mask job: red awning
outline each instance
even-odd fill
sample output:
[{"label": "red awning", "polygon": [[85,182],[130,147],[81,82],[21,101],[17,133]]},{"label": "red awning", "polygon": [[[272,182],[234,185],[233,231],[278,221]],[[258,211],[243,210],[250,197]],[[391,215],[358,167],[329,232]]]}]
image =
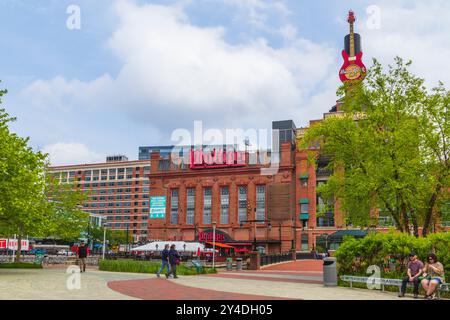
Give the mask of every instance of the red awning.
[{"label": "red awning", "polygon": [[[215,246],[218,247],[226,248],[230,248],[234,249],[234,247],[226,244],[221,243],[217,243],[216,241]],[[214,245],[214,243],[212,242],[205,242],[208,244]]]},{"label": "red awning", "polygon": [[252,246],[252,243],[229,243],[232,244],[234,246]]}]

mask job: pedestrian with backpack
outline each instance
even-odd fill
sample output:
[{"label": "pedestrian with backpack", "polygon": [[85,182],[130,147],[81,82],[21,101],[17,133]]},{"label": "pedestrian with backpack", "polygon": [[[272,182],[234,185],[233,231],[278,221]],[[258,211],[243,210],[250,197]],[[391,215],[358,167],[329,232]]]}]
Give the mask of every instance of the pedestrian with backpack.
[{"label": "pedestrian with backpack", "polygon": [[169,254],[168,253],[169,259],[170,269],[168,273],[166,273],[166,278],[170,278],[169,277],[171,273],[173,276],[173,278],[178,278],[176,272],[177,265],[180,263],[180,256],[177,250],[176,249],[174,244],[173,243],[170,247]]}]

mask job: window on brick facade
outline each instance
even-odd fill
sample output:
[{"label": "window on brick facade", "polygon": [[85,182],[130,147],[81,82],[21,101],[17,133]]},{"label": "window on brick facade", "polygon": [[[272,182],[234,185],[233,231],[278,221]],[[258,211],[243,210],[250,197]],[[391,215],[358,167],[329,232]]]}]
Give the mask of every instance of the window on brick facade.
[{"label": "window on brick facade", "polygon": [[222,187],[220,190],[221,214],[221,218],[220,223],[223,224],[229,224],[229,188],[227,187]]},{"label": "window on brick facade", "polygon": [[264,185],[258,185],[260,186],[256,186],[256,219],[259,220],[265,220],[266,218],[266,189]]},{"label": "window on brick facade", "polygon": [[241,221],[247,220],[247,186],[239,186],[238,189],[238,223],[241,223]]},{"label": "window on brick facade", "polygon": [[204,188],[203,191],[203,223],[206,224],[211,224],[212,220],[211,222],[212,217],[211,217],[212,197],[212,188]]},{"label": "window on brick facade", "polygon": [[170,223],[173,224],[178,224],[179,210],[179,193],[178,189],[172,189],[171,192],[171,200],[170,219]]},{"label": "window on brick facade", "polygon": [[191,225],[195,224],[194,223],[195,207],[195,188],[188,188],[187,191],[187,201],[186,224]]}]

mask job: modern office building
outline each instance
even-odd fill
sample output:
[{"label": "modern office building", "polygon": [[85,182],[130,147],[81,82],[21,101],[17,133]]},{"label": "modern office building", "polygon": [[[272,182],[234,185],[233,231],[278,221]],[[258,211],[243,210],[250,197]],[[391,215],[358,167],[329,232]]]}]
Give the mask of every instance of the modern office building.
[{"label": "modern office building", "polygon": [[104,217],[108,223],[108,227],[114,230],[122,230],[130,232],[136,241],[145,241],[147,238],[148,226],[147,224],[149,212],[149,181],[147,176],[150,172],[150,161],[127,161],[125,156],[111,156],[106,163],[60,166],[51,167],[51,171],[55,178],[62,183],[73,183],[75,188],[88,193],[88,199],[83,205],[83,210],[90,213],[94,224],[100,225],[99,217]]}]

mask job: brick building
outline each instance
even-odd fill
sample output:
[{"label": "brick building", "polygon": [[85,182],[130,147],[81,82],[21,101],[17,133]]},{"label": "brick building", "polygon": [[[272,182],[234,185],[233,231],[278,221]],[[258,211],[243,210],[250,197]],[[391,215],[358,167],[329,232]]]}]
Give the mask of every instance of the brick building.
[{"label": "brick building", "polygon": [[[309,251],[319,246],[334,249],[334,244],[328,241],[330,234],[359,232],[357,228],[347,227],[337,204],[324,214],[318,216],[319,207],[325,203],[316,190],[318,185],[326,182],[331,174],[326,168],[328,160],[320,155],[320,149],[311,150],[318,153],[317,167],[309,162],[307,151],[298,149],[298,144],[307,128],[297,128],[292,120],[273,122],[273,128],[279,132],[279,168],[271,174],[262,174],[262,170],[271,166],[263,161],[251,162],[250,159],[268,159],[270,152],[263,153],[263,157],[224,146],[223,151],[216,145],[213,150],[198,149],[200,162],[197,163],[195,147],[184,148],[184,154],[190,153],[189,162],[175,165],[171,158],[171,146],[140,148],[140,154],[145,160],[128,161],[125,157],[110,157],[106,163],[61,166],[50,168],[61,183],[72,182],[78,189],[89,192],[89,198],[83,205],[84,210],[95,217],[105,217],[111,230],[127,230],[132,233],[136,242],[156,240],[174,240],[212,242],[213,226],[216,226],[216,242],[219,247],[230,245],[241,250],[251,250],[255,239],[257,247],[263,247],[266,252],[276,253],[289,251],[294,248],[298,251]],[[394,225],[390,217],[380,213],[377,231],[385,231]],[[207,161],[212,151],[223,156],[224,164],[218,165]],[[323,118],[340,114],[336,105]],[[449,222],[443,221],[441,226],[448,230]],[[310,125],[322,120],[311,120]]]}]

